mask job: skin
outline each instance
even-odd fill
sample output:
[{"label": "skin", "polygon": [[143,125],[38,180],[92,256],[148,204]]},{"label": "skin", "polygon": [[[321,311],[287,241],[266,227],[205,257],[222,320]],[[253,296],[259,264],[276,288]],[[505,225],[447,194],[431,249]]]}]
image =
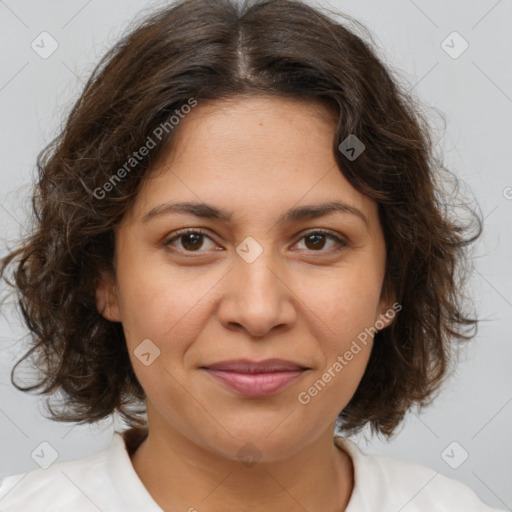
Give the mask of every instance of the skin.
[{"label": "skin", "polygon": [[[333,444],[335,420],[356,390],[368,362],[373,339],[306,405],[299,403],[298,394],[309,389],[363,331],[381,319],[386,327],[392,321],[382,317],[394,303],[382,293],[386,250],[376,203],[353,188],[338,169],[332,150],[335,121],[324,107],[318,104],[266,97],[252,97],[198,105],[179,123],[173,147],[157,165],[116,232],[115,276],[105,276],[97,290],[98,308],[108,320],[122,323],[134,370],[147,396],[149,435],[132,457],[133,468],[162,510],[235,511],[344,511],[354,486],[351,457]],[[233,358],[260,360],[275,357],[294,361],[311,368],[281,392],[265,397],[245,397],[227,388],[198,367]],[[157,204],[180,201],[203,201],[234,212],[231,223],[180,214],[163,214],[143,223],[142,217]],[[336,212],[325,216],[280,224],[276,219],[290,208],[334,201],[342,201],[363,212],[368,224],[354,214]],[[248,237],[254,238],[264,252],[249,264],[235,249]],[[147,338],[160,350],[160,355],[146,367],[133,352]],[[239,459],[238,451],[249,442],[257,448],[259,460],[250,466]],[[209,234],[196,240],[184,235],[164,245],[182,228],[201,228]],[[322,228],[347,241],[346,247],[327,236],[313,241],[307,236]]]}]

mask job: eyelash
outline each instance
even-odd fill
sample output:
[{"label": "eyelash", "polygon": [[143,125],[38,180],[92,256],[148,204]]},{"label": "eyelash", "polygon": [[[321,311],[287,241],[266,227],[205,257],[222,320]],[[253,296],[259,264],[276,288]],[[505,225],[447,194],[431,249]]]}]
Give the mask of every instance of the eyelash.
[{"label": "eyelash", "polygon": [[[336,241],[338,245],[338,247],[325,250],[311,250],[308,252],[319,253],[338,252],[345,248],[349,245],[347,241],[327,230],[317,229],[304,234],[299,240],[299,241],[308,236],[315,234],[325,235],[330,238]],[[171,243],[186,235],[193,234],[199,234],[209,238],[213,241],[207,232],[199,228],[192,229],[186,229],[178,231],[170,238],[165,241],[164,245],[170,248],[174,252],[189,253],[189,254],[206,252],[208,251],[190,251],[169,247]]]}]

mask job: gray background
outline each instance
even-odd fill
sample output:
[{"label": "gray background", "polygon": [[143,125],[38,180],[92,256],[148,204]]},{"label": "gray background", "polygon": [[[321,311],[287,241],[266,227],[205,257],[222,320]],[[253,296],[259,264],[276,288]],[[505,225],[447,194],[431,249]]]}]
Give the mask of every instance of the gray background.
[{"label": "gray background", "polygon": [[[510,0],[461,1],[427,0],[333,1],[316,4],[344,11],[366,24],[383,50],[382,55],[426,106],[438,109],[446,116],[446,132],[438,116],[430,117],[445,153],[445,162],[474,192],[485,218],[484,234],[474,251],[475,270],[469,287],[482,320],[477,338],[465,352],[453,378],[445,386],[442,394],[427,411],[409,414],[396,437],[389,443],[361,435],[354,438],[363,450],[423,464],[471,486],[486,503],[509,511],[512,506],[512,445],[510,438],[512,419],[512,391],[510,372],[512,347],[508,322],[512,315],[512,291],[510,266],[512,203],[511,142],[512,122],[511,23],[512,7]],[[156,4],[139,0],[39,1],[0,1],[0,40],[1,44],[0,89],[1,126],[0,197],[1,252],[5,252],[5,241],[14,242],[25,229],[36,155],[57,131],[93,67],[105,50],[112,45],[137,13]],[[9,371],[20,355],[26,332],[14,308],[4,310],[0,322],[0,477],[38,467],[30,454],[43,441],[49,442],[58,453],[58,462],[82,457],[109,446],[113,427],[121,425],[116,419],[89,426],[56,423],[43,418],[41,399],[18,391],[10,384]],[[455,59],[448,55],[440,44],[455,30],[470,44],[467,50]],[[31,48],[31,44],[45,30],[59,43],[56,51],[45,60]],[[460,50],[461,41],[448,39],[454,53]],[[461,462],[464,450],[470,455],[457,469],[450,467]]]}]

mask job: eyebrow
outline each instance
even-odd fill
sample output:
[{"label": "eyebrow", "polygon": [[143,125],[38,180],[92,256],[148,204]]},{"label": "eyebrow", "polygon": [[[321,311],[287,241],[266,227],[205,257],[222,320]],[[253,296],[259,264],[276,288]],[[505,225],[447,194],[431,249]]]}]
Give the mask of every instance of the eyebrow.
[{"label": "eyebrow", "polygon": [[[192,202],[178,202],[176,203],[163,203],[155,206],[143,216],[142,222],[145,223],[154,218],[162,215],[177,214],[187,214],[202,218],[213,219],[219,220],[229,224],[233,217],[233,212],[204,203]],[[369,225],[367,217],[357,208],[341,201],[331,201],[326,203],[296,207],[284,212],[279,218],[277,223],[286,223],[303,220],[316,218],[336,212],[355,216],[362,220],[367,226]]]}]

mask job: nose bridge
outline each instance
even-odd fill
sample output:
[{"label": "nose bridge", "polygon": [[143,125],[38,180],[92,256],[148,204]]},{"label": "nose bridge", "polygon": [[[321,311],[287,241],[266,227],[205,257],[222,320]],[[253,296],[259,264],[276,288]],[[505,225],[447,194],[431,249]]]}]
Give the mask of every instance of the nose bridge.
[{"label": "nose bridge", "polygon": [[235,258],[235,278],[240,285],[241,290],[246,287],[247,291],[255,295],[259,295],[267,293],[267,298],[280,287],[275,281],[279,281],[275,274],[279,263],[274,250],[270,241],[257,240],[250,236],[245,239],[237,246],[236,251],[239,258]]},{"label": "nose bridge", "polygon": [[227,325],[240,324],[254,336],[262,336],[277,325],[290,324],[294,317],[294,308],[290,303],[288,295],[289,291],[288,287],[284,285],[280,270],[282,266],[270,242],[265,243],[248,236],[236,249],[237,254],[233,262],[233,267],[230,280],[230,298],[221,309],[221,320]]}]

